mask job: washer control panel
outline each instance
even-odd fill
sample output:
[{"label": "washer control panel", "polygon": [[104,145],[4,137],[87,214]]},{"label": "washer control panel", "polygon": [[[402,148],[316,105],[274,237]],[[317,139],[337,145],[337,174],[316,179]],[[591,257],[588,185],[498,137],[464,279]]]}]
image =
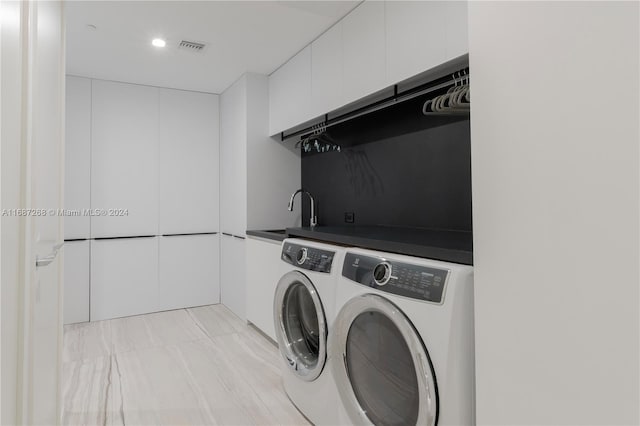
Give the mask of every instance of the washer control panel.
[{"label": "washer control panel", "polygon": [[346,253],[342,273],[344,277],[357,283],[389,293],[411,298],[437,303],[443,302],[444,289],[449,273],[447,269],[440,269],[393,261],[379,257],[364,256],[351,253]]},{"label": "washer control panel", "polygon": [[330,273],[335,252],[289,243],[284,243],[281,256],[282,260],[297,267],[317,272]]}]

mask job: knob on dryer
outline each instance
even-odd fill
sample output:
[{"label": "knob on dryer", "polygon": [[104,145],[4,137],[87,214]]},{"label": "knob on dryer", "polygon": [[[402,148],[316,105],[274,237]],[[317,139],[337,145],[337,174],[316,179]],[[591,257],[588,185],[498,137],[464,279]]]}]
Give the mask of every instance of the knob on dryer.
[{"label": "knob on dryer", "polygon": [[391,277],[392,268],[390,264],[386,262],[381,262],[374,267],[373,274],[373,278],[375,283],[380,286],[386,285],[389,281]]},{"label": "knob on dryer", "polygon": [[307,248],[302,248],[297,252],[296,256],[296,260],[299,265],[301,265],[307,260],[308,256],[308,252]]}]

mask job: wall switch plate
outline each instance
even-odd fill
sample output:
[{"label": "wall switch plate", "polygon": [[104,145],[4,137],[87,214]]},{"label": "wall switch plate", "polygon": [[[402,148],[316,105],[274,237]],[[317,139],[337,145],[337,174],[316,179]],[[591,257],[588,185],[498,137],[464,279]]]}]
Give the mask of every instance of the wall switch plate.
[{"label": "wall switch plate", "polygon": [[353,212],[345,212],[344,218],[345,222],[346,223],[354,223],[355,219],[355,213]]}]

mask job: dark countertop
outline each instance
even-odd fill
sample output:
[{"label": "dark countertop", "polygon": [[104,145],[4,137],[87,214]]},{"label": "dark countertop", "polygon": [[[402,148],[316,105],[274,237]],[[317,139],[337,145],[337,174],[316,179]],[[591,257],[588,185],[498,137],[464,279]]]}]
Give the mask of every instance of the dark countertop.
[{"label": "dark countertop", "polygon": [[246,233],[248,236],[252,236],[262,238],[268,239],[280,242],[287,238],[287,234],[286,230],[247,230]]},{"label": "dark countertop", "polygon": [[287,228],[286,232],[289,236],[311,239],[329,243],[335,243],[347,246],[358,247],[382,251],[469,265],[473,265],[473,249],[471,232],[376,226],[317,226],[313,231],[310,227],[294,228]]}]

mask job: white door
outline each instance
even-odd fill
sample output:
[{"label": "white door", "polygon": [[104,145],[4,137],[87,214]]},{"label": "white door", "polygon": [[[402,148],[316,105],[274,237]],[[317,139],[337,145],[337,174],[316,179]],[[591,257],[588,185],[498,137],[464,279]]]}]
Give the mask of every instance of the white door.
[{"label": "white door", "polygon": [[25,128],[21,140],[25,148],[22,165],[24,169],[22,184],[23,203],[19,206],[28,209],[22,236],[24,251],[24,281],[20,332],[22,341],[18,349],[18,390],[18,424],[57,424],[59,417],[60,375],[62,336],[62,255],[57,255],[63,239],[63,218],[55,213],[62,207],[64,150],[64,38],[62,2],[47,2],[22,2],[23,9],[21,27],[26,64],[22,75]]}]

